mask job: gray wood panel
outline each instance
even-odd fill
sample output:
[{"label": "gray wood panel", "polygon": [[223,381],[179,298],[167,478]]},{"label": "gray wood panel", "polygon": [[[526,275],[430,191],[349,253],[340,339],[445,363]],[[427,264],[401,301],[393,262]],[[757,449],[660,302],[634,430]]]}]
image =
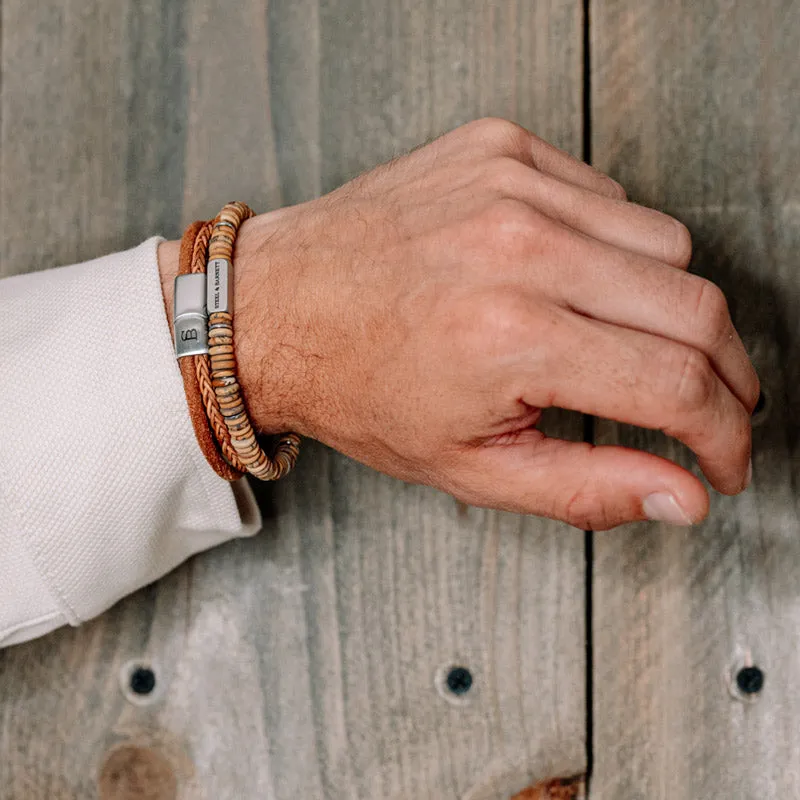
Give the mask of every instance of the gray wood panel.
[{"label": "gray wood panel", "polygon": [[[590,795],[597,800],[732,798],[746,800],[800,797],[800,647],[800,526],[797,503],[798,459],[798,366],[800,282],[796,259],[800,242],[800,157],[797,42],[800,38],[800,4],[775,0],[756,3],[611,0],[593,4],[594,162],[622,181],[636,200],[668,210],[690,226],[697,246],[693,269],[719,283],[729,296],[732,312],[762,378],[769,402],[754,427],[754,486],[737,499],[714,496],[708,523],[686,532],[658,525],[640,525],[595,537],[594,592],[594,770]],[[598,440],[644,447],[691,465],[687,453],[661,436],[602,423]],[[740,666],[759,665],[766,677],[764,689],[749,701],[729,686]]]},{"label": "gray wood panel", "polygon": [[[298,472],[279,486],[260,489],[267,529],[253,540],[236,541],[197,558],[85,626],[0,652],[0,799],[61,800],[96,797],[99,774],[104,798],[506,798],[535,781],[585,770],[584,552],[582,535],[556,524],[460,507],[447,496],[380,476],[319,446],[306,443]],[[231,4],[216,0],[2,0],[2,56],[0,80],[0,275],[43,268],[133,245],[155,231],[175,238],[183,224],[238,196],[263,209],[314,197],[358,172],[461,122],[489,113],[510,116],[575,152],[581,147],[581,9],[566,0],[481,2],[477,0],[280,0]],[[437,689],[438,675],[452,663],[470,667],[476,682],[462,703]],[[126,692],[129,666],[141,662],[153,666],[156,691],[138,703]],[[579,439],[580,419],[555,416],[550,428]],[[136,774],[140,780],[139,795],[119,788]]]}]

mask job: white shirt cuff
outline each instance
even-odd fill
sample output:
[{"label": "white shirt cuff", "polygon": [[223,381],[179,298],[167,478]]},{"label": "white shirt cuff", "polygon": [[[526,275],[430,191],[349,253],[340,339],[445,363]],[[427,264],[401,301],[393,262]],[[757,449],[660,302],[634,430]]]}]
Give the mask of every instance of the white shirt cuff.
[{"label": "white shirt cuff", "polygon": [[120,598],[165,574],[191,555],[236,536],[252,535],[260,529],[261,519],[251,491],[244,480],[233,486],[217,476],[204,458],[194,434],[164,309],[157,263],[157,237],[132,250],[82,264],[0,280],[0,305],[4,320],[4,347],[0,352],[0,404],[6,421],[0,433],[0,571],[0,602],[0,645],[24,640],[65,622],[75,625],[102,612]]}]

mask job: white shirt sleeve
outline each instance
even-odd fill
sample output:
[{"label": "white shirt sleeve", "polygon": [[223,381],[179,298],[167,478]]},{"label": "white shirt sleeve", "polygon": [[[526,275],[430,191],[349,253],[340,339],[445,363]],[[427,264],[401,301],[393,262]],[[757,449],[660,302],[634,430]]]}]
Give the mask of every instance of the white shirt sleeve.
[{"label": "white shirt sleeve", "polygon": [[132,250],[82,264],[0,280],[0,317],[3,341],[0,357],[0,646],[22,642],[65,624],[76,625],[102,612],[122,597],[164,575],[193,554],[236,536],[252,535],[261,528],[260,514],[245,480],[232,485],[218,477],[204,458],[195,438],[164,308],[157,263],[157,237]]}]

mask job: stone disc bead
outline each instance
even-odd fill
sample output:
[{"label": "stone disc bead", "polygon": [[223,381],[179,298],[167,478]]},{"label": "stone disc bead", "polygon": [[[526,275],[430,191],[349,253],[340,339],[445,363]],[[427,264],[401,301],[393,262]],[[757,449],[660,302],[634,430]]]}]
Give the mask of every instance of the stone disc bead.
[{"label": "stone disc bead", "polygon": [[226,398],[238,396],[240,389],[238,383],[234,383],[221,386],[215,386],[215,393],[221,402]]},{"label": "stone disc bead", "polygon": [[224,360],[221,359],[215,363],[213,359],[211,362],[212,372],[217,368],[235,368],[236,362],[232,360],[228,359]]}]

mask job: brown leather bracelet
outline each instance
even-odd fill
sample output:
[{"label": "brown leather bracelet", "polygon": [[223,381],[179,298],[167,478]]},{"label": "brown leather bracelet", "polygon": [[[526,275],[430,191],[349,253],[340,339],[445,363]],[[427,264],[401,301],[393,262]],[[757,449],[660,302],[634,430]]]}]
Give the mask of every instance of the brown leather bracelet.
[{"label": "brown leather bracelet", "polygon": [[[208,355],[195,355],[177,359],[182,374],[189,413],[198,443],[205,457],[217,474],[229,482],[242,478],[244,472],[228,462],[218,446],[205,406],[201,389],[201,377],[205,365],[206,375],[208,371]],[[187,227],[182,238],[180,250],[178,275],[185,275],[191,273],[196,250],[196,241],[206,227],[210,233],[210,223],[197,221]]]}]

